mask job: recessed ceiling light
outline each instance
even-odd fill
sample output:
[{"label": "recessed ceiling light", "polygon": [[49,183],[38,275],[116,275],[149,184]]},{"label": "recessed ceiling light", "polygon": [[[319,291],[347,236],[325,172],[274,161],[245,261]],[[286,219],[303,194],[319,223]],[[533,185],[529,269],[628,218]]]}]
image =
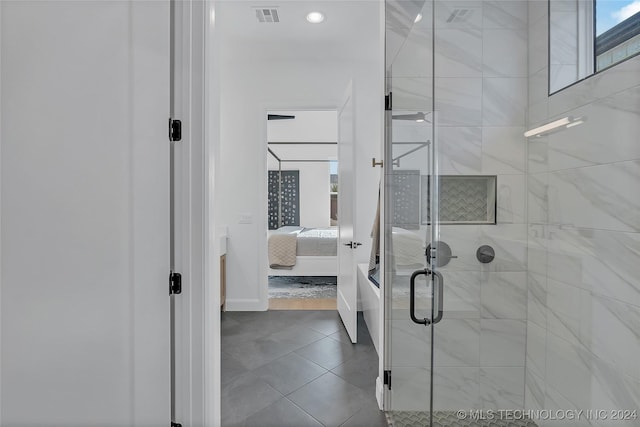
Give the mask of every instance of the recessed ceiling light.
[{"label": "recessed ceiling light", "polygon": [[306,17],[307,21],[315,24],[323,22],[325,18],[324,14],[320,12],[310,12]]},{"label": "recessed ceiling light", "polygon": [[418,23],[419,22],[423,19],[423,15],[420,13],[419,13],[414,20],[414,23]]}]

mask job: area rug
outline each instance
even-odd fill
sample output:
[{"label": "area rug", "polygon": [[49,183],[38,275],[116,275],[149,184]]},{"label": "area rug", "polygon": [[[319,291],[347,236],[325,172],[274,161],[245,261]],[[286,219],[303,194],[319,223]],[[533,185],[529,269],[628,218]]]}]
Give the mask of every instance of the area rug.
[{"label": "area rug", "polygon": [[337,278],[333,276],[269,276],[269,298],[336,298],[337,294]]}]

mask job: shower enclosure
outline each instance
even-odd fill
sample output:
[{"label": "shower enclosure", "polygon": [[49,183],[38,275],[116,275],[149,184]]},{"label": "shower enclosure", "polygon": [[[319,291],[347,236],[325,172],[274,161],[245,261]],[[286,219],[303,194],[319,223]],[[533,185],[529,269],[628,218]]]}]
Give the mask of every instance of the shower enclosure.
[{"label": "shower enclosure", "polygon": [[[640,130],[640,58],[635,57],[613,70],[549,96],[548,36],[550,7],[548,1],[452,1],[386,0],[386,29],[385,246],[385,387],[385,408],[394,426],[486,425],[537,426],[639,425],[640,387],[640,266],[640,191],[640,149],[635,136]],[[525,131],[565,116],[582,118],[559,131],[526,139]],[[617,135],[615,141],[605,136],[603,128]],[[606,410],[595,415],[590,410]]]},{"label": "shower enclosure", "polygon": [[[483,34],[485,14],[483,2],[391,2],[387,2],[387,84],[390,95],[387,143],[386,187],[387,295],[389,344],[387,353],[392,381],[388,396],[394,422],[399,425],[437,425],[438,421],[460,422],[470,414],[469,409],[523,409],[524,397],[526,318],[526,226],[524,222],[524,103],[516,113],[492,97],[490,74],[500,78],[495,84],[505,83],[503,71],[489,66],[496,54],[489,49],[483,52],[483,43],[491,43],[490,34]],[[511,72],[517,77],[520,64],[526,68],[526,53],[517,52],[514,45],[513,62]],[[408,245],[408,231],[420,237],[421,245]],[[506,83],[523,86],[521,103],[526,102],[526,80]],[[417,256],[407,257],[407,250],[420,251]]]}]

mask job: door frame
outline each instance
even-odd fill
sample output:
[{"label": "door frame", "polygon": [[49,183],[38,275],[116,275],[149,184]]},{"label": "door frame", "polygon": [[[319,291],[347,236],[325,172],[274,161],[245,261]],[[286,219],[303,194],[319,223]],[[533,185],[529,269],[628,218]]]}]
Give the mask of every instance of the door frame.
[{"label": "door frame", "polygon": [[213,192],[219,144],[219,109],[217,79],[206,72],[217,72],[212,60],[217,54],[215,39],[215,0],[171,0],[174,54],[172,66],[172,118],[182,120],[182,141],[173,143],[174,163],[174,231],[174,271],[182,274],[183,292],[175,297],[175,421],[185,426],[220,426],[221,379],[220,364],[220,325],[219,263],[213,261],[219,258],[219,247],[214,238],[215,232],[212,228],[215,196]]},{"label": "door frame", "polygon": [[[270,111],[337,111],[337,107],[333,104],[329,103],[316,103],[310,104],[299,102],[293,102],[280,101],[276,102],[263,103],[260,108],[260,114],[259,118],[260,128],[260,145],[259,147],[261,159],[259,166],[259,175],[261,178],[259,183],[260,203],[265,208],[264,214],[257,222],[260,227],[258,231],[259,263],[258,271],[260,279],[265,281],[259,284],[260,294],[259,304],[260,310],[267,311],[269,302],[268,293],[268,244],[267,240],[268,230],[268,219],[266,214],[266,210],[268,206],[268,157],[267,144],[268,140],[267,115]],[[339,160],[336,153],[336,158]]]}]

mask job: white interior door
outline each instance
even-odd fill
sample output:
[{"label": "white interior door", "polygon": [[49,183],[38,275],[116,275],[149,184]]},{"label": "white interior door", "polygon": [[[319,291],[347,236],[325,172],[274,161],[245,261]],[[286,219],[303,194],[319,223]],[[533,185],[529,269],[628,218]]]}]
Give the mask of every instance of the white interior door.
[{"label": "white interior door", "polygon": [[169,1],[0,1],[1,75],[1,168],[1,307],[0,424],[4,426],[168,426],[170,422],[170,375],[168,271],[169,267],[169,146],[167,130],[169,99]]},{"label": "white interior door", "polygon": [[355,179],[355,161],[354,157],[355,145],[354,108],[352,84],[349,84],[341,107],[338,112],[338,233],[338,249],[337,305],[339,313],[352,342],[357,342],[357,292],[356,259],[355,252],[360,244],[354,241],[355,235],[355,199],[354,195]]}]

